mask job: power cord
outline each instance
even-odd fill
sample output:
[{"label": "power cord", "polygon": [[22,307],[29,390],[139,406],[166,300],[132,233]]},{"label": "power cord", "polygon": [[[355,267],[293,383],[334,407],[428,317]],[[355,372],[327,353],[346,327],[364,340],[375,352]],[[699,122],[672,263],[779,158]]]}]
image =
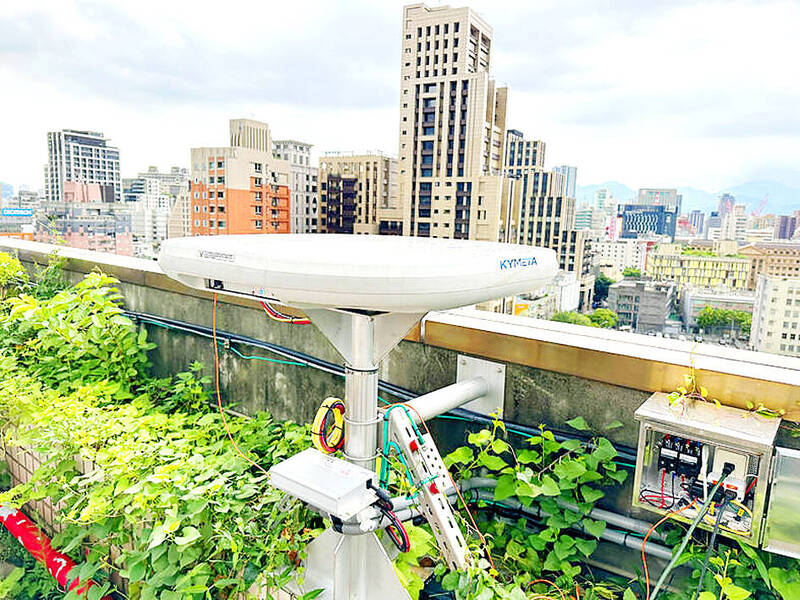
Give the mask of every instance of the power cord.
[{"label": "power cord", "polygon": [[705,554],[704,560],[697,586],[692,599],[699,597],[704,581],[704,577],[707,570],[711,553],[713,551],[723,515],[726,509],[730,499],[726,495],[725,499],[719,507],[709,544]]},{"label": "power cord", "polygon": [[735,470],[735,466],[730,463],[726,463],[723,467],[721,476],[710,492],[706,501],[702,506],[693,520],[679,547],[658,580],[651,596],[649,596],[652,600],[656,599],[668,576],[683,553],[694,531],[707,512],[714,500],[717,491],[728,476]]}]

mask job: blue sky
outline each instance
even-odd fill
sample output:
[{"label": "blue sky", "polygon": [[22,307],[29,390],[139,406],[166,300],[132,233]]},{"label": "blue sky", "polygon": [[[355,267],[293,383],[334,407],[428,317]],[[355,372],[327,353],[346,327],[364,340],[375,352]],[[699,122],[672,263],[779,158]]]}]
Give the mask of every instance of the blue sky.
[{"label": "blue sky", "polygon": [[[69,127],[101,130],[121,148],[123,176],[132,175],[148,166],[188,165],[190,146],[225,144],[228,118],[242,116],[268,121],[275,137],[290,137],[316,144],[316,150],[376,150],[397,153],[401,1],[216,2],[177,1],[31,1],[0,4],[0,91],[3,100],[0,180],[40,187],[48,130]],[[577,164],[581,184],[617,179],[632,187],[689,185],[713,191],[748,180],[772,179],[800,187],[800,2],[704,2],[616,0],[479,1],[469,2],[494,28],[492,71],[499,83],[510,85],[508,125],[547,142],[547,164]]]}]

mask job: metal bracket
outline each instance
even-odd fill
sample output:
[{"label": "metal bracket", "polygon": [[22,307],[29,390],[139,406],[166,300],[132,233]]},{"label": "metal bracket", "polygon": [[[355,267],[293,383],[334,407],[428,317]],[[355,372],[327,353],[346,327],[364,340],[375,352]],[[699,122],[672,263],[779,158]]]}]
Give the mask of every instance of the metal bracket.
[{"label": "metal bracket", "polygon": [[368,358],[373,366],[378,365],[390,350],[396,346],[424,315],[424,313],[382,313],[370,315],[340,309],[306,309],[305,313],[329,340],[348,365],[358,368],[364,368],[356,357],[360,349],[356,346],[364,343],[363,336],[370,336],[369,342],[373,350]]},{"label": "metal bracket", "polygon": [[422,482],[418,494],[420,512],[429,523],[444,558],[451,569],[465,569],[471,562],[471,557],[463,535],[456,521],[447,497],[448,490],[453,488],[452,479],[429,432],[422,436],[421,444],[413,430],[411,419],[404,411],[394,410],[389,416],[390,430],[389,437],[398,444],[405,458],[412,475],[417,482]]},{"label": "metal bracket", "polygon": [[465,355],[458,355],[456,381],[461,382],[476,377],[481,377],[486,380],[488,387],[486,394],[481,398],[469,402],[463,405],[463,408],[488,416],[500,409],[499,417],[503,418],[505,394],[506,364],[494,362]]}]

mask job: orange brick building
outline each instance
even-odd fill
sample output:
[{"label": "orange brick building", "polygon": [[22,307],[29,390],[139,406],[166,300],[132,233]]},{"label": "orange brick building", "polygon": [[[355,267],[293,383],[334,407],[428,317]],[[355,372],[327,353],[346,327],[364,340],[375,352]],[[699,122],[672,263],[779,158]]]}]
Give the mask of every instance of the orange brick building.
[{"label": "orange brick building", "polygon": [[267,124],[245,119],[230,120],[230,147],[192,148],[191,153],[192,172],[190,185],[191,229],[193,235],[249,234],[256,233],[290,233],[290,213],[289,164],[273,157],[270,132]]}]

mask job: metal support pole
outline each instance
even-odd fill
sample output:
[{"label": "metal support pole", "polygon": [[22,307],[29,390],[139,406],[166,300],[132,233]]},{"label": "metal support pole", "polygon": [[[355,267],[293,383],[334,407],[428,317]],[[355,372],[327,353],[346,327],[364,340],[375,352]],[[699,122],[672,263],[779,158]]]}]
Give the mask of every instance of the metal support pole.
[{"label": "metal support pole", "polygon": [[[351,336],[351,351],[345,366],[345,401],[346,407],[345,436],[345,454],[349,461],[371,470],[375,468],[375,455],[377,447],[377,406],[378,382],[377,365],[373,362],[375,338],[375,323],[372,317],[354,314],[350,316]],[[348,600],[365,599],[370,597],[368,583],[371,577],[368,565],[368,556],[370,551],[369,536],[357,536],[349,538],[339,554],[346,565],[345,570],[348,584],[346,594]]]}]

